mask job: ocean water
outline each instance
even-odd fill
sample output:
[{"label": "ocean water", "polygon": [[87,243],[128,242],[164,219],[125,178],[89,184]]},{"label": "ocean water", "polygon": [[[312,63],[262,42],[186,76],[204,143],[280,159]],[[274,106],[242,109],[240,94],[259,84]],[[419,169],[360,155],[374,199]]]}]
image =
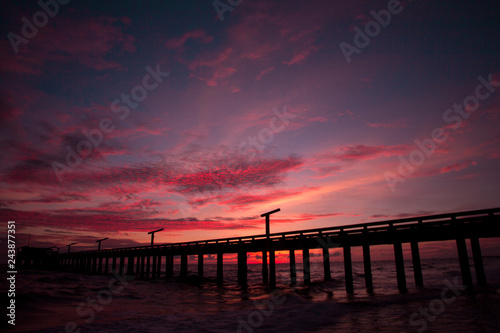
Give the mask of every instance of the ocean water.
[{"label": "ocean water", "polygon": [[5,319],[1,325],[14,332],[390,332],[498,332],[500,327],[500,258],[484,258],[488,289],[480,290],[475,286],[476,293],[462,290],[460,270],[456,259],[422,260],[425,288],[415,288],[411,262],[405,261],[408,292],[403,294],[397,291],[396,273],[393,261],[376,261],[372,263],[374,290],[371,294],[364,289],[363,262],[353,262],[355,295],[349,296],[345,292],[343,263],[332,263],[332,281],[322,283],[323,267],[321,263],[311,263],[312,286],[307,287],[302,284],[301,264],[297,265],[297,286],[289,286],[289,264],[277,264],[277,289],[270,289],[262,285],[261,265],[249,265],[249,286],[246,290],[237,286],[237,265],[224,265],[224,283],[220,287],[215,283],[216,265],[205,264],[205,278],[201,281],[194,277],[197,267],[193,265],[188,267],[191,277],[184,282],[174,278],[143,281],[125,276],[120,283],[113,275],[95,275],[35,270],[18,272],[16,284],[16,326],[5,325]]}]

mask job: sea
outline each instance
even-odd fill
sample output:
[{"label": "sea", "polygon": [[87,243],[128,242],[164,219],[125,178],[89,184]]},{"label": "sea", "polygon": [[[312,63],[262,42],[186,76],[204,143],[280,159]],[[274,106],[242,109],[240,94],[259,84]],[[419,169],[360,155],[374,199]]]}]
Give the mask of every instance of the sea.
[{"label": "sea", "polygon": [[[20,270],[16,276],[15,298],[16,310],[15,326],[7,323],[8,317],[3,316],[2,330],[15,332],[313,332],[500,332],[500,257],[485,257],[484,262],[488,286],[480,289],[475,282],[473,290],[463,288],[458,259],[422,259],[424,287],[415,287],[411,261],[405,261],[408,292],[398,292],[394,261],[372,261],[374,291],[369,293],[364,286],[363,262],[353,262],[354,295],[348,295],[345,290],[343,263],[332,262],[332,281],[324,282],[322,262],[311,262],[311,285],[304,286],[301,265],[297,265],[297,286],[290,285],[289,263],[277,263],[277,287],[272,289],[262,283],[261,264],[248,264],[248,288],[240,288],[237,283],[237,265],[224,265],[224,284],[216,284],[216,266],[205,263],[205,278],[199,279],[195,276],[197,265],[188,265],[189,275],[184,281],[178,278],[142,280],[126,275],[93,275],[68,272],[37,270]],[[2,280],[3,305],[7,304],[6,283]],[[471,268],[474,276],[473,262],[471,258]]]}]

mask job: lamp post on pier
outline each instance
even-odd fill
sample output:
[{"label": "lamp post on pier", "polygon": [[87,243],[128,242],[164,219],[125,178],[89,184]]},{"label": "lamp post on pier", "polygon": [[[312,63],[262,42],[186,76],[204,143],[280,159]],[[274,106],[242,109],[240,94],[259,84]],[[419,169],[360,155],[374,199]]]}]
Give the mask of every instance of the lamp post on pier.
[{"label": "lamp post on pier", "polygon": [[[263,279],[264,283],[269,282],[273,288],[276,284],[276,277],[275,258],[275,254],[270,238],[270,215],[279,212],[280,208],[268,212],[260,215],[265,218],[266,224],[267,249],[264,250],[262,254],[263,266]],[[267,260],[267,251],[269,251],[269,271],[268,273]]]},{"label": "lamp post on pier", "polygon": [[101,242],[108,239],[109,238],[105,238],[101,239],[95,241],[98,242],[98,250],[100,253],[101,246]]},{"label": "lamp post on pier", "polygon": [[265,217],[266,225],[266,234],[267,238],[269,238],[270,232],[270,215],[276,213],[280,211],[280,208],[279,208],[272,211],[265,213],[261,214],[261,217]]},{"label": "lamp post on pier", "polygon": [[77,244],[76,242],[74,243],[72,243],[68,245],[65,246],[68,247],[68,253],[70,253],[70,250],[71,246]]},{"label": "lamp post on pier", "polygon": [[154,235],[157,231],[158,232],[165,230],[163,228],[153,231],[147,233],[150,234],[151,234],[151,247],[153,247],[154,243]]}]

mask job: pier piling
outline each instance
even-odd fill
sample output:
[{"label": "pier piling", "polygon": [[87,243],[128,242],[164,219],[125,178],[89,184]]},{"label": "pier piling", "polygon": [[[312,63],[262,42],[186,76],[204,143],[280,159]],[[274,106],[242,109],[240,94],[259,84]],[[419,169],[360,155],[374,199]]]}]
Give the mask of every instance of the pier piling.
[{"label": "pier piling", "polygon": [[486,286],[486,277],[484,269],[483,261],[481,252],[479,240],[478,238],[474,236],[470,239],[474,262],[474,267],[476,275],[477,282],[479,286],[483,287]]},{"label": "pier piling", "polygon": [[310,259],[309,248],[305,247],[304,249],[303,247],[303,268],[304,284],[306,285],[310,285],[311,283],[311,278],[310,263]]},{"label": "pier piling", "polygon": [[412,241],[411,244],[412,261],[413,267],[414,272],[415,284],[418,287],[423,287],[423,280],[421,264],[419,250],[419,246],[417,241]]},{"label": "pier piling", "polygon": [[393,246],[394,247],[395,263],[396,264],[397,282],[399,291],[403,293],[407,291],[406,282],[404,263],[403,253],[402,248],[402,244],[399,242],[395,242]]}]

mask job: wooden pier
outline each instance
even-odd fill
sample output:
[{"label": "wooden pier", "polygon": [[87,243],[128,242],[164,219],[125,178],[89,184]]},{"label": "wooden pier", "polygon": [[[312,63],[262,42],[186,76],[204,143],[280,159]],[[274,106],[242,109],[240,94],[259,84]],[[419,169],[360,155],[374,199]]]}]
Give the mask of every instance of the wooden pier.
[{"label": "wooden pier", "polygon": [[[424,286],[419,250],[419,243],[455,240],[456,244],[463,285],[472,288],[473,284],[466,242],[469,238],[473,257],[475,274],[478,286],[486,286],[486,279],[480,245],[480,238],[500,237],[500,208],[491,209],[426,216],[317,229],[313,229],[239,237],[147,246],[64,253],[55,253],[35,256],[30,248],[18,248],[18,259],[23,267],[41,267],[86,273],[107,274],[111,271],[135,275],[143,279],[149,278],[172,277],[174,270],[174,256],[180,256],[180,277],[187,276],[188,259],[190,255],[197,255],[198,276],[203,277],[205,255],[217,255],[217,282],[223,282],[223,254],[237,254],[238,274],[238,283],[243,286],[247,286],[247,253],[254,252],[262,253],[262,269],[263,283],[275,286],[276,279],[275,252],[280,251],[290,252],[290,283],[295,284],[297,279],[295,251],[302,250],[304,284],[311,284],[310,258],[309,249],[323,248],[324,280],[331,280],[329,248],[343,248],[345,287],[348,294],[354,293],[351,248],[361,247],[363,253],[365,285],[367,290],[373,290],[373,283],[370,252],[373,247],[379,245],[393,245],[394,259],[397,274],[395,283],[402,293],[408,288],[402,247],[405,242],[410,244],[415,283],[417,287]],[[269,223],[269,215],[277,210],[263,215]]]}]

